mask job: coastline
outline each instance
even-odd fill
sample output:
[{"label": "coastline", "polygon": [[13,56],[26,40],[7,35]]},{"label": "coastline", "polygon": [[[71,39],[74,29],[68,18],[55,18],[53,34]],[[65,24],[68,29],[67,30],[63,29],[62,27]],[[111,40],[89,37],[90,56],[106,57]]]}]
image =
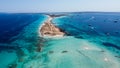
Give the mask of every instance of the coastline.
[{"label": "coastline", "polygon": [[[73,67],[77,67],[75,68],[82,66],[80,67],[84,67],[86,66],[86,68],[89,68],[90,66],[94,68],[95,67],[99,67],[99,64],[104,67],[108,67],[112,68],[113,67],[120,68],[118,67],[117,67],[119,62],[117,61],[116,57],[119,59],[118,57],[120,56],[116,56],[115,57],[106,49],[103,47],[103,48],[98,44],[94,44],[97,42],[89,42],[92,40],[86,41],[89,39],[80,39],[73,37],[75,36],[70,36],[62,37],[58,35],[54,35],[56,36],[42,36],[45,37],[43,38],[40,39],[39,43],[41,43],[36,45],[38,46],[35,46],[35,50],[34,53],[30,53],[28,56],[33,59],[29,60],[29,58],[26,59],[30,61],[28,61],[24,60],[23,65],[24,68],[31,68],[31,67],[35,68],[41,66],[39,65],[46,67],[53,68],[59,65],[60,67],[65,68],[69,68],[70,66]],[[45,22],[49,22],[52,23],[52,21],[50,21],[57,17],[51,17],[48,15],[45,16],[49,16],[40,23],[39,24],[40,19],[38,22],[38,24],[35,25],[33,26],[36,27],[36,25],[37,25],[36,31],[37,30],[40,36],[38,37],[42,37],[41,33],[40,32],[41,29],[44,24],[45,26]],[[97,39],[92,37],[93,41],[99,41],[97,40],[101,38],[97,38]],[[46,38],[47,40],[48,38],[52,38],[52,40],[49,40],[46,42]],[[45,38],[45,42],[43,41],[41,41],[41,39],[44,40],[44,39]],[[48,45],[48,46],[45,44],[48,43]],[[67,65],[63,65],[66,64],[67,61]],[[52,43],[52,45],[50,44],[49,43]],[[86,65],[88,64],[90,64],[91,65]],[[31,46],[30,46],[30,47],[34,48]],[[100,59],[95,59],[98,58]],[[76,64],[79,63],[81,64]],[[109,65],[112,64],[114,65]],[[30,26],[29,28],[31,28]],[[39,31],[38,29],[39,27]],[[28,32],[30,32],[29,30]],[[56,39],[57,37],[57,41]],[[33,45],[32,43],[31,45]],[[34,31],[33,32],[34,34]]]},{"label": "coastline", "polygon": [[[46,19],[39,27],[39,31],[37,32],[39,32],[39,36],[42,37],[47,38],[58,37],[62,37],[66,34],[65,33],[61,31],[61,29],[56,26],[52,23],[52,20],[57,17],[61,17],[63,15],[57,16],[59,15],[55,16],[57,15],[47,15],[48,19],[47,17],[47,21]],[[45,28],[51,28],[49,29],[45,30],[47,29]],[[47,34],[43,33],[45,32],[49,34]]]},{"label": "coastline", "polygon": [[[91,63],[90,67],[91,65],[94,68],[94,64],[95,65],[99,67],[100,62],[102,66],[103,64],[103,67],[105,63],[105,66],[110,67],[116,67],[120,64],[116,63],[118,62],[113,56],[110,52],[105,49],[100,47],[96,44],[90,42],[85,39],[86,40],[82,39],[77,39],[73,37],[69,37],[67,38],[63,38],[58,41],[59,40],[49,41],[49,43],[54,42],[56,42],[48,47],[50,47],[50,49],[46,47],[43,48],[44,53],[47,54],[47,58],[45,56],[45,59],[47,59],[49,58],[50,62],[45,61],[47,62],[47,66],[48,65],[53,65],[52,67],[50,66],[48,67],[51,68],[53,68],[53,66],[57,66],[56,65],[56,60],[62,63],[60,65],[58,62],[57,64],[59,64],[61,67],[63,62],[64,63],[69,62],[67,64],[69,65],[67,66],[64,65],[63,65],[63,67],[64,68],[64,66],[67,67],[66,68],[70,66],[71,65],[73,65],[73,67],[79,67],[79,65],[73,63],[77,63],[76,62],[76,61],[82,64],[83,63],[83,64],[86,63],[90,64]],[[52,20],[57,17],[52,17],[49,15],[45,15],[49,18],[45,18],[47,19],[43,22],[42,23],[39,27],[39,30],[38,30],[40,37],[56,39],[56,38],[60,37],[60,38],[64,36],[59,35],[61,36],[57,35],[53,36],[48,35],[46,36],[42,36],[40,31],[41,29],[45,24],[45,22],[49,22],[52,23],[51,19]],[[37,64],[35,65],[37,66],[41,65],[37,63],[39,62],[41,61],[40,59],[38,62],[36,61],[34,62],[34,60],[31,60],[35,63]],[[111,66],[110,63],[116,64],[112,66]],[[89,64],[88,66],[80,65],[84,67],[86,67],[84,66],[89,67]],[[93,63],[94,60],[97,63]],[[96,61],[96,58],[100,58],[98,59]],[[26,65],[30,65],[28,64],[30,63],[26,64]],[[69,41],[70,43],[70,44],[68,43]],[[41,58],[44,59],[44,57]],[[79,59],[79,58],[83,58],[81,59]],[[65,61],[63,60],[64,58],[65,60]],[[74,42],[76,43],[71,43]],[[81,62],[82,61],[83,61],[85,62]],[[76,58],[77,58],[78,58],[77,60]],[[55,60],[53,59],[57,59]],[[70,63],[71,61],[72,63]],[[31,64],[33,64],[32,62]],[[44,50],[45,49],[47,50]],[[71,60],[72,59],[74,60]]]},{"label": "coastline", "polygon": [[[44,24],[44,22],[47,20],[45,20],[41,22],[43,23],[39,25],[38,32],[38,36],[41,37],[42,37],[41,32],[40,34],[40,30]],[[48,19],[49,16],[47,16],[46,19]]]}]

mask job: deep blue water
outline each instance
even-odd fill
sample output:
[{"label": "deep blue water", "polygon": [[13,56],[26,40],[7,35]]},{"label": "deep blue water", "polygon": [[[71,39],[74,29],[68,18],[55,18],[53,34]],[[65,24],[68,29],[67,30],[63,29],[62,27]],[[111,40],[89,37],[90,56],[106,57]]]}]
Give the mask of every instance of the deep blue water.
[{"label": "deep blue water", "polygon": [[[114,42],[119,42],[120,32],[120,13],[114,13],[94,12],[83,12],[79,13],[65,13],[64,12],[65,16],[59,17],[54,19],[53,22],[53,23],[67,33],[68,36],[74,36],[75,38],[79,38],[86,39],[98,36],[103,37],[101,36],[106,36],[106,38],[111,37],[116,37],[118,38],[114,39],[116,41]],[[33,34],[35,32],[30,32],[34,29],[35,31],[35,25],[33,25],[33,27],[27,28],[25,33],[30,33],[27,35],[32,37],[27,38],[23,35],[20,35],[24,32],[24,28],[25,28],[31,24],[38,20],[42,21],[45,17],[45,15],[43,14],[36,14],[28,13],[24,14],[26,13],[21,14],[13,13],[0,13],[0,44],[7,44],[11,45],[11,43],[17,40],[23,39],[21,40],[24,40],[25,38],[26,42],[29,38],[32,42],[35,36],[36,35],[32,36]],[[118,43],[115,47],[119,48],[120,46]],[[37,26],[36,29],[36,30],[38,30]],[[57,14],[59,13],[54,13]],[[59,14],[61,14],[60,12]],[[31,33],[32,35],[30,35]],[[39,26],[39,23],[38,24]]]},{"label": "deep blue water", "polygon": [[89,42],[94,42],[100,44],[100,46],[104,47],[104,46],[110,50],[111,51],[116,53],[120,55],[120,13],[108,12],[82,12],[84,13],[80,12],[82,13],[74,13],[68,14],[65,16],[59,17],[53,20],[53,23],[57,25],[60,28],[67,33],[68,36],[72,36],[79,39],[85,39],[91,41]]},{"label": "deep blue water", "polygon": [[[102,34],[106,35],[110,35],[120,37],[120,13],[88,13],[90,12],[86,13],[82,13],[83,12],[79,13],[74,13],[68,14],[68,15],[64,17],[58,18],[58,21],[56,17],[55,22],[56,23],[57,23],[60,28],[69,33],[69,35],[77,36],[78,37],[81,33],[85,33],[89,35],[104,35]],[[5,43],[13,41],[14,40],[10,40],[11,37],[18,35],[23,28],[37,20],[41,17],[42,19],[42,14],[40,17],[40,14],[13,14],[1,13],[0,16],[0,43]]]},{"label": "deep blue water", "polygon": [[[114,68],[120,68],[120,13],[116,13],[90,12],[81,12],[79,13],[54,13],[57,14],[65,14],[65,16],[54,18],[53,23],[54,24],[63,30],[66,34],[67,35],[62,38],[41,38],[39,35],[39,29],[42,23],[47,20],[48,16],[44,14],[26,13],[21,14],[13,13],[1,13],[0,16],[0,64],[0,68],[9,68],[13,67],[22,68],[81,68],[107,68],[105,67]],[[5,59],[7,60],[2,60]]]},{"label": "deep blue water", "polygon": [[[68,14],[68,15],[64,17],[59,18],[57,19],[59,20],[55,19],[55,24],[57,21],[58,26],[62,29],[66,31],[68,31],[68,33],[69,33],[76,36],[77,35],[81,34],[82,33],[86,33],[92,35],[96,35],[94,34],[98,35],[103,34],[114,36],[116,36],[120,37],[120,13],[91,13],[93,12],[89,13],[90,12],[86,13],[78,13]],[[71,28],[72,27],[74,28]]]},{"label": "deep blue water", "polygon": [[0,14],[0,43],[9,43],[13,41],[14,40],[10,40],[10,38],[12,38],[14,36],[18,35],[23,28],[37,20],[41,17],[44,17],[41,15],[40,17],[40,14],[10,14],[4,13],[6,14]]}]

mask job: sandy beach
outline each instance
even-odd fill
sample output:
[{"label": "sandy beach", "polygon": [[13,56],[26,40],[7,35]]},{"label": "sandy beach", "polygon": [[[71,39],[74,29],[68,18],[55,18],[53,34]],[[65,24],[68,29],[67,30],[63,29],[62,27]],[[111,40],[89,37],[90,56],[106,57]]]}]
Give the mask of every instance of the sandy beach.
[{"label": "sandy beach", "polygon": [[48,15],[48,19],[41,25],[39,29],[39,33],[41,37],[50,37],[48,38],[53,37],[62,37],[66,34],[65,33],[61,31],[61,29],[56,26],[52,23],[52,21],[56,16],[51,15],[53,16],[49,15]]}]

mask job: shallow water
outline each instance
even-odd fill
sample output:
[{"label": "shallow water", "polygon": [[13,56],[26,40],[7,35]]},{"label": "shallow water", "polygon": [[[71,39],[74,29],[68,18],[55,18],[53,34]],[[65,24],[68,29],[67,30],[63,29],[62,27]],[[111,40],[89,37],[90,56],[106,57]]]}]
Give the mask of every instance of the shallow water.
[{"label": "shallow water", "polygon": [[67,67],[72,68],[81,68],[79,67],[84,68],[82,67],[87,68],[105,68],[107,67],[112,68],[116,67],[114,68],[118,68],[120,67],[120,63],[118,62],[120,62],[119,58],[116,58],[114,54],[105,48],[100,46],[100,45],[83,39],[77,39],[73,37],[64,37],[66,38],[56,39],[52,40],[46,44],[46,45],[43,49],[42,53],[38,55],[37,53],[36,55],[42,58],[38,60],[40,61],[31,60],[27,62],[24,66],[24,67],[29,68],[31,65],[34,68],[38,67],[39,68],[62,68],[60,67],[65,68]]},{"label": "shallow water", "polygon": [[33,21],[30,21],[27,19],[29,24],[24,26],[19,32],[17,35],[9,37],[11,38],[9,39],[15,39],[7,43],[5,42],[0,44],[1,45],[7,46],[14,45],[13,47],[4,47],[4,49],[1,48],[1,50],[0,55],[1,55],[0,59],[6,58],[9,54],[11,56],[11,60],[8,59],[4,61],[3,59],[0,66],[0,68],[8,68],[6,67],[12,68],[10,67],[17,68],[120,68],[120,49],[119,51],[120,45],[119,46],[120,42],[119,36],[120,38],[120,22],[119,17],[120,19],[120,13],[71,13],[64,16],[62,16],[54,19],[53,22],[56,26],[60,27],[61,29],[67,33],[67,35],[63,37],[59,38],[41,38],[39,34],[39,28],[40,26],[47,18],[48,17],[43,14],[29,14],[31,15],[26,18],[30,17],[30,16],[34,17],[29,19],[32,20],[35,16],[36,17],[38,18]]},{"label": "shallow water", "polygon": [[[4,57],[0,57],[0,60],[8,58],[10,59],[7,59],[9,60],[5,61],[7,60],[3,61],[1,61],[1,63],[0,68],[8,68],[8,67],[13,65],[13,67],[16,67],[18,62],[21,61],[22,61],[22,60],[25,55],[28,56],[33,49],[33,48],[31,47],[36,45],[38,41],[37,40],[39,39],[38,30],[39,27],[47,17],[45,15],[41,14],[2,14],[0,15],[2,18],[0,19],[1,23],[0,22],[1,26],[5,26],[3,27],[1,27],[0,40],[0,47],[1,51],[0,49],[1,56],[3,56],[1,55],[5,53],[1,53],[3,52],[7,52],[6,57]],[[5,62],[6,62],[6,67],[5,65],[3,67],[2,63],[4,63],[5,64]],[[10,55],[11,56],[14,58],[9,58]],[[8,61],[10,63],[7,63],[7,61]],[[12,55],[15,54],[15,56]],[[12,17],[14,18],[9,18]],[[17,20],[19,21],[16,21]],[[3,55],[4,56],[6,56],[4,55]]]}]

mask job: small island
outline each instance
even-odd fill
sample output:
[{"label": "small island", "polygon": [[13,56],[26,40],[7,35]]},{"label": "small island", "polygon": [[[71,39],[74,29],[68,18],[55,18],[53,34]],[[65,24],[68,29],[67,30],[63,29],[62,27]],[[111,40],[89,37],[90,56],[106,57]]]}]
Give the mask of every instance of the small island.
[{"label": "small island", "polygon": [[49,15],[48,15],[48,19],[44,22],[40,29],[40,32],[41,36],[46,37],[44,36],[55,37],[61,37],[65,35],[65,33],[59,28],[52,23],[52,21],[56,16],[51,15],[53,16]]}]

